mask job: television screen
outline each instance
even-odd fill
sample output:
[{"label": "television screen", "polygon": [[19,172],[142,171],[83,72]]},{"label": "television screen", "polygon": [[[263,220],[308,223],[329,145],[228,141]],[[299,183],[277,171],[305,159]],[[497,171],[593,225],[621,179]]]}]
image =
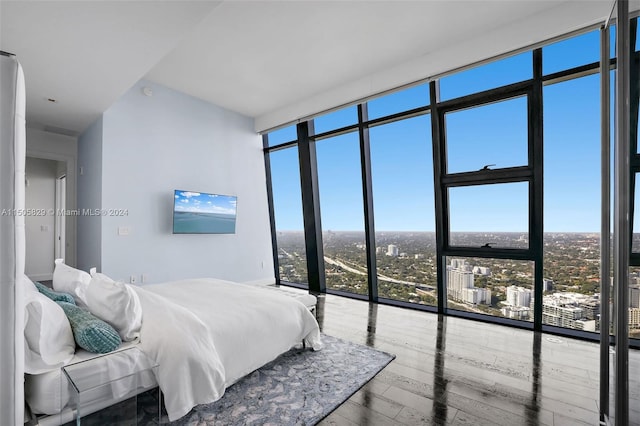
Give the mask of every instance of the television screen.
[{"label": "television screen", "polygon": [[180,190],[174,190],[174,197],[173,222],[173,234],[231,234],[235,233],[236,214],[236,206],[237,196],[232,196]]}]

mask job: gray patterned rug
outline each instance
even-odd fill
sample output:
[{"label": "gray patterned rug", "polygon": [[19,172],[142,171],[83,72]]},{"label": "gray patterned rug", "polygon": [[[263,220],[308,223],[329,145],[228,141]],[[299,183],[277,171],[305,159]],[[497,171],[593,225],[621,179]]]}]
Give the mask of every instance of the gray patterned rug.
[{"label": "gray patterned rug", "polygon": [[[138,414],[137,425],[168,424],[179,426],[230,425],[314,425],[345,401],[385,367],[395,356],[323,334],[324,348],[320,351],[293,349],[242,379],[228,389],[223,397],[214,403],[197,406],[184,417],[174,422],[169,423],[165,413],[158,420],[157,411],[157,392],[149,392],[138,396]],[[120,411],[116,407],[91,415],[91,424],[116,424],[109,413]]]}]

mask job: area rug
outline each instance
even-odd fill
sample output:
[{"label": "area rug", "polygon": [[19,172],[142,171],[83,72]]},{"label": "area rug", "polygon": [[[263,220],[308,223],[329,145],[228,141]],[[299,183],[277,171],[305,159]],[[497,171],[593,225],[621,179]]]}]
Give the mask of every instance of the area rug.
[{"label": "area rug", "polygon": [[[197,406],[183,418],[169,423],[165,413],[158,420],[157,409],[157,392],[144,393],[138,397],[138,425],[167,424],[179,426],[260,425],[315,425],[350,397],[394,359],[393,355],[327,335],[321,335],[325,346],[321,351],[314,352],[308,349],[293,349],[242,379],[226,390],[225,395],[217,402]],[[91,416],[91,424],[109,424],[109,410],[118,411],[115,406]]]}]

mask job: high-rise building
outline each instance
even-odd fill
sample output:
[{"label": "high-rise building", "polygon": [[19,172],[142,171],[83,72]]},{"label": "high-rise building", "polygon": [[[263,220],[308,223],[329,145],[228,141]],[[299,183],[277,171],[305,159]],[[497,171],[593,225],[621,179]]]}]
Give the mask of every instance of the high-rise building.
[{"label": "high-rise building", "polygon": [[491,291],[487,289],[483,288],[477,288],[473,287],[471,288],[466,288],[462,290],[462,301],[466,303],[477,305],[478,304],[491,304]]},{"label": "high-rise building", "polygon": [[636,329],[640,328],[640,308],[629,308],[629,328],[632,329]]},{"label": "high-rise building", "polygon": [[507,288],[506,297],[506,304],[516,307],[529,307],[531,300],[531,290],[518,286],[513,285]]},{"label": "high-rise building", "polygon": [[640,308],[640,287],[630,287],[629,290],[629,307],[632,308]]},{"label": "high-rise building", "polygon": [[528,307],[519,307],[508,305],[501,308],[501,314],[507,318],[522,320],[528,320],[530,317],[531,309]]},{"label": "high-rise building", "polygon": [[543,291],[545,292],[549,292],[553,290],[553,286],[554,284],[553,280],[549,279],[543,279]]},{"label": "high-rise building", "polygon": [[490,276],[491,274],[491,269],[487,267],[477,266],[476,265],[473,269],[473,273],[479,275]]},{"label": "high-rise building", "polygon": [[491,290],[482,288],[475,288],[474,283],[473,267],[464,260],[460,259],[453,259],[447,267],[447,293],[448,297],[455,301],[473,304],[491,304]]},{"label": "high-rise building", "polygon": [[590,331],[596,331],[597,324],[597,320],[600,310],[600,303],[597,297],[577,293],[567,292],[560,292],[544,296],[543,301],[543,323],[568,328]]},{"label": "high-rise building", "polygon": [[390,244],[389,246],[388,244],[388,249],[386,253],[387,256],[391,256],[396,257],[398,256],[398,248],[396,245]]},{"label": "high-rise building", "polygon": [[474,277],[470,266],[463,260],[453,259],[447,269],[447,295],[452,299],[456,301],[463,301],[464,296],[462,291],[465,289],[474,287]]}]

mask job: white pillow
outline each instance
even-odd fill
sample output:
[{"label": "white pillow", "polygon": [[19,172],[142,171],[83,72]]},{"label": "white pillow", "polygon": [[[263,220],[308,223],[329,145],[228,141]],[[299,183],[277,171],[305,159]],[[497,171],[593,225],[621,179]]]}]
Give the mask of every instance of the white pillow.
[{"label": "white pillow", "polygon": [[27,293],[30,291],[34,291],[38,292],[38,290],[32,280],[25,274],[23,276],[23,280],[25,288]]},{"label": "white pillow", "polygon": [[31,374],[38,374],[58,368],[67,363],[74,356],[76,345],[70,324],[62,308],[55,302],[37,291],[29,292],[25,295],[24,325],[25,349],[25,372]]},{"label": "white pillow", "polygon": [[71,267],[63,263],[63,259],[56,259],[53,277],[53,289],[58,292],[70,293],[74,298],[78,306],[87,306],[86,299],[86,292],[92,277],[88,273]]},{"label": "white pillow", "polygon": [[92,277],[86,295],[86,300],[87,306],[92,314],[113,326],[118,332],[123,341],[129,341],[133,340],[139,336],[142,320],[142,308],[141,303],[137,294],[130,286],[122,282],[117,282],[105,275],[100,273],[95,273]]}]

